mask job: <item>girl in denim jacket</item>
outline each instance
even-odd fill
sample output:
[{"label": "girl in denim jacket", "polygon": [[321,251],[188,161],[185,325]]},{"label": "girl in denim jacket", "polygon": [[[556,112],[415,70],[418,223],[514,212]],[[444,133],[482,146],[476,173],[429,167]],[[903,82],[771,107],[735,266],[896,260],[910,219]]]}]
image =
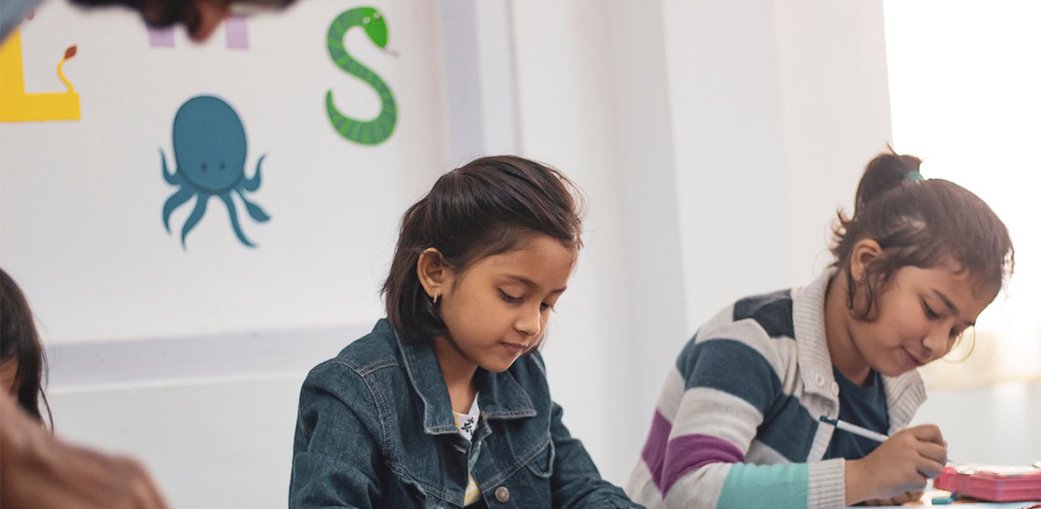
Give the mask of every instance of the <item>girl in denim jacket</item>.
[{"label": "girl in denim jacket", "polygon": [[561,422],[562,409],[551,400],[543,361],[537,350],[545,332],[551,310],[567,286],[581,246],[581,225],[571,183],[555,170],[516,156],[481,158],[442,176],[427,195],[405,212],[391,269],[383,288],[388,318],[377,322],[372,332],[345,347],[338,356],[313,368],[302,386],[295,437],[289,507],[470,508],[612,508],[637,507],[616,487],[601,479],[587,452]]}]

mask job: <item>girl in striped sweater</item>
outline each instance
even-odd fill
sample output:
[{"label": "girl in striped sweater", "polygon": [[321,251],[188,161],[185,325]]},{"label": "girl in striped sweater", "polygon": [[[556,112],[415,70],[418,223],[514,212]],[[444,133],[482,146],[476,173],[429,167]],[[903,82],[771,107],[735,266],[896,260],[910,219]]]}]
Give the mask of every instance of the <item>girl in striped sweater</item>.
[{"label": "girl in striped sweater", "polygon": [[[936,425],[906,427],[926,395],[916,368],[945,356],[997,294],[1013,267],[1013,248],[1005,225],[980,198],[951,181],[921,178],[918,158],[883,153],[869,163],[857,190],[855,214],[851,219],[840,212],[834,234],[832,269],[807,286],[738,300],[703,325],[683,349],[663,388],[644,449],[626,490],[631,497],[650,508],[839,508],[858,503],[899,503],[919,497],[927,479],[938,475],[946,460],[946,443]],[[891,436],[882,444],[820,423],[820,417],[839,419]]]}]

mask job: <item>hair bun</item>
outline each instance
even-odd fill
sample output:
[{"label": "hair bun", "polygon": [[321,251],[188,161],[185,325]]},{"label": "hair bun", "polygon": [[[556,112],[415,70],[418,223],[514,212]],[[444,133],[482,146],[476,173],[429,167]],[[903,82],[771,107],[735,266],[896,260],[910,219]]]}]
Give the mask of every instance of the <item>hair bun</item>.
[{"label": "hair bun", "polygon": [[921,164],[921,159],[908,155],[899,155],[891,152],[878,155],[868,163],[857,189],[856,196],[856,206],[858,210],[887,192],[898,187],[908,181],[921,180],[921,175],[919,171]]}]

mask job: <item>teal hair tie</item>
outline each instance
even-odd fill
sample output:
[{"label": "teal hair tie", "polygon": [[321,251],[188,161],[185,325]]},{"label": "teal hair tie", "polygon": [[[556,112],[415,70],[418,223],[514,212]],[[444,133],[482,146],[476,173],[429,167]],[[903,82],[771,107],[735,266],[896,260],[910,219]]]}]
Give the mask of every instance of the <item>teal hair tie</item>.
[{"label": "teal hair tie", "polygon": [[905,180],[910,181],[919,181],[924,180],[924,178],[919,171],[910,171],[905,174]]}]

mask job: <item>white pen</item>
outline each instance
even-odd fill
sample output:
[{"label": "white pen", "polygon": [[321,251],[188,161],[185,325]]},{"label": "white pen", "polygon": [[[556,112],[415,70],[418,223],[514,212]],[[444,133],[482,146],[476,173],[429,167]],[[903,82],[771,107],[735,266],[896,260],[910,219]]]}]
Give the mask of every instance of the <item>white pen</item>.
[{"label": "white pen", "polygon": [[838,419],[834,419],[821,415],[819,419],[820,422],[834,426],[837,428],[850,433],[879,442],[884,442],[890,438],[886,435]]},{"label": "white pen", "polygon": [[[821,415],[819,418],[820,422],[830,425],[855,435],[870,439],[881,443],[887,441],[889,436],[838,419],[834,419]],[[952,464],[953,462],[949,457],[945,459],[944,464]]]}]

